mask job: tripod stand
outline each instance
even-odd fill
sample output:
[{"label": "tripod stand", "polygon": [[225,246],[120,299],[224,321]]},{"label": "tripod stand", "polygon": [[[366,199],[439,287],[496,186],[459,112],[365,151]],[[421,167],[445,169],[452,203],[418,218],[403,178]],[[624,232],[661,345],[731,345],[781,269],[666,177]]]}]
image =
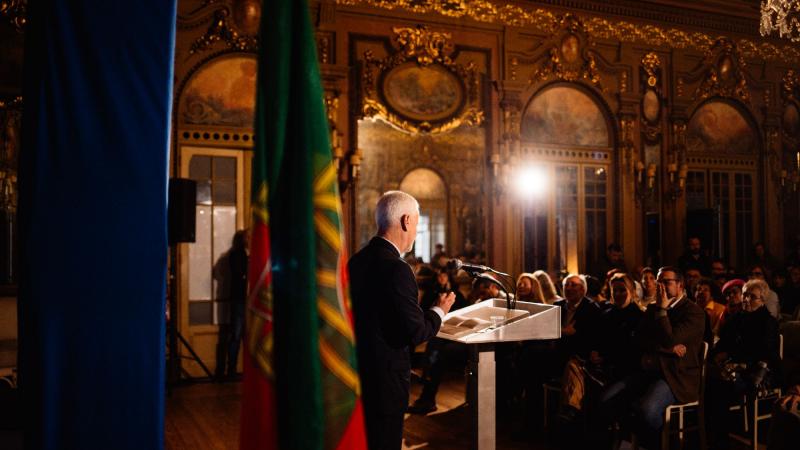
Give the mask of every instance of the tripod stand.
[{"label": "tripod stand", "polygon": [[[181,334],[178,330],[175,321],[177,317],[176,279],[175,270],[177,262],[177,247],[174,243],[169,246],[169,257],[170,261],[168,275],[168,296],[167,300],[169,313],[167,317],[166,328],[168,349],[167,368],[167,380],[168,386],[176,385],[182,381],[182,376],[186,374],[185,381],[197,381],[197,379],[190,377],[182,368],[182,358],[190,359],[196,362],[202,369],[206,375],[208,380],[213,378],[212,373],[200,358],[186,339]],[[179,353],[178,342],[180,341],[189,352],[191,356],[186,356],[182,357]]]}]

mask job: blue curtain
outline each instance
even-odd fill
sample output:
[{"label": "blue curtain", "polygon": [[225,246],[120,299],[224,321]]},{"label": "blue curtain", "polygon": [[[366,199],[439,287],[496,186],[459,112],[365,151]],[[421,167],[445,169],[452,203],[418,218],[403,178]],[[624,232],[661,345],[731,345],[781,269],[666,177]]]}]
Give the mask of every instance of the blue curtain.
[{"label": "blue curtain", "polygon": [[19,174],[20,271],[19,294],[19,380],[25,411],[25,443],[27,448],[62,449],[163,449],[164,389],[164,318],[166,258],[166,202],[176,9],[176,0],[145,0],[126,2],[100,0],[30,1],[25,40],[25,70],[23,136]]}]

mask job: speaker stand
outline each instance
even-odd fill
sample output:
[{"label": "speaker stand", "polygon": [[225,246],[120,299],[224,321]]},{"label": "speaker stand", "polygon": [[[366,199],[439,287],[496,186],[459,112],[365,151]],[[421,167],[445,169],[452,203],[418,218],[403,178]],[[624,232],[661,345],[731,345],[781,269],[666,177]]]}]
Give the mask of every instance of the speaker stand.
[{"label": "speaker stand", "polygon": [[[177,245],[172,243],[169,248],[168,295],[167,299],[169,307],[169,315],[166,323],[167,341],[169,352],[167,360],[167,393],[170,394],[170,388],[184,382],[211,381],[213,377],[212,373],[200,358],[189,343],[181,334],[177,329],[175,322],[178,311],[176,294],[177,288],[176,284]],[[199,378],[188,376],[182,367],[182,358],[194,360],[206,374],[207,378]],[[183,356],[179,355],[179,340],[189,352],[191,356]]]}]

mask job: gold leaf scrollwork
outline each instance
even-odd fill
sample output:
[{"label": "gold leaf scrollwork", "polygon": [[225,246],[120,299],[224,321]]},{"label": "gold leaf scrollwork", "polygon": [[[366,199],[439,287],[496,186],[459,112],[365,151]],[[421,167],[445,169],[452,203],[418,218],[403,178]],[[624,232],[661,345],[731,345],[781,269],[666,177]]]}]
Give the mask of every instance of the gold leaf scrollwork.
[{"label": "gold leaf scrollwork", "polygon": [[396,41],[399,45],[404,56],[408,60],[415,59],[420,66],[426,66],[435,62],[447,65],[452,63],[448,55],[453,49],[450,40],[452,36],[450,33],[428,31],[426,27],[418,27],[414,28],[402,27],[394,27],[393,31],[396,37]]},{"label": "gold leaf scrollwork", "polygon": [[796,72],[792,69],[788,69],[785,74],[782,81],[781,90],[782,97],[786,103],[798,100],[797,90],[800,85],[800,78]]},{"label": "gold leaf scrollwork", "polygon": [[13,24],[18,33],[23,33],[27,19],[27,0],[0,0],[0,15],[5,16],[11,24]]},{"label": "gold leaf scrollwork", "polygon": [[747,104],[751,101],[744,70],[746,66],[744,58],[734,42],[726,38],[719,38],[706,53],[703,64],[707,69],[705,77],[695,92],[695,98],[705,99],[714,96],[736,98]]},{"label": "gold leaf scrollwork", "polygon": [[572,82],[582,80],[592,84],[599,90],[604,91],[594,55],[585,48],[588,41],[583,24],[577,17],[571,14],[566,14],[559,22],[560,32],[555,32],[562,40],[555,41],[549,51],[549,59],[538,69],[533,74],[528,81],[532,84],[536,84],[552,79],[558,79]]},{"label": "gold leaf scrollwork", "polygon": [[229,48],[241,51],[254,52],[258,50],[258,36],[254,35],[241,34],[232,24],[230,18],[230,10],[226,7],[215,10],[212,21],[206,32],[192,43],[189,50],[190,55],[206,50],[217,42],[224,42]]},{"label": "gold leaf scrollwork", "polygon": [[658,80],[661,65],[661,61],[658,55],[652,51],[643,56],[641,63],[647,77],[646,80],[647,85],[652,88],[656,87]]},{"label": "gold leaf scrollwork", "polygon": [[[512,3],[484,0],[335,0],[338,5],[365,5],[388,10],[404,10],[420,14],[439,14],[443,16],[457,18],[466,18],[485,23],[495,23],[516,27],[530,27],[546,34],[551,34],[557,27],[556,14],[546,9],[525,7]],[[583,17],[586,32],[599,38],[618,40],[624,42],[636,42],[658,46],[705,51],[713,45],[715,39],[712,35],[701,32],[691,32],[673,28],[667,28],[619,20],[612,21],[597,17]],[[746,39],[738,39],[737,44],[744,57],[754,59],[762,59],[796,64],[800,64],[800,49],[791,45],[779,46],[769,42],[757,42]]]},{"label": "gold leaf scrollwork", "polygon": [[[424,25],[414,28],[398,27],[393,28],[397,51],[383,59],[376,58],[371,50],[364,51],[364,62],[362,72],[361,110],[363,117],[376,117],[403,131],[414,133],[440,133],[452,130],[463,124],[470,125],[480,125],[484,119],[484,113],[480,101],[480,74],[474,63],[470,62],[464,65],[454,62],[450,56],[454,49],[449,33],[429,31]],[[385,103],[385,93],[379,92],[378,79],[407,62],[422,67],[437,66],[453,76],[458,82],[464,98],[463,106],[459,107],[453,114],[443,119],[435,120],[416,120],[397,113]]]}]

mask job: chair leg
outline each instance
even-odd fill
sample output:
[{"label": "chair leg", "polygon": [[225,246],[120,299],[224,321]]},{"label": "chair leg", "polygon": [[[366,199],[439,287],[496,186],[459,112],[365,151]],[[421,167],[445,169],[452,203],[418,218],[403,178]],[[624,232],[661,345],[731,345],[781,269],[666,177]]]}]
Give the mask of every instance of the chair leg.
[{"label": "chair leg", "polygon": [[671,429],[671,411],[668,407],[665,412],[665,417],[662,429],[661,440],[661,446],[662,450],[669,450],[669,437]]},{"label": "chair leg", "polygon": [[547,430],[548,424],[548,413],[549,415],[548,406],[548,389],[544,388],[543,389],[543,429]]},{"label": "chair leg", "polygon": [[698,422],[699,430],[700,446],[700,450],[707,450],[707,439],[705,423],[704,416],[704,408],[701,407],[698,411]]},{"label": "chair leg", "polygon": [[752,446],[753,450],[758,450],[758,426],[759,418],[758,399],[759,398],[755,397],[753,403],[753,429]]},{"label": "chair leg", "polygon": [[683,450],[684,444],[684,412],[683,408],[680,408],[678,412],[679,414],[678,419],[679,417],[679,448]]},{"label": "chair leg", "polygon": [[749,430],[748,413],[747,399],[746,396],[743,402],[741,410],[742,410],[743,424],[744,432],[749,434]]}]

